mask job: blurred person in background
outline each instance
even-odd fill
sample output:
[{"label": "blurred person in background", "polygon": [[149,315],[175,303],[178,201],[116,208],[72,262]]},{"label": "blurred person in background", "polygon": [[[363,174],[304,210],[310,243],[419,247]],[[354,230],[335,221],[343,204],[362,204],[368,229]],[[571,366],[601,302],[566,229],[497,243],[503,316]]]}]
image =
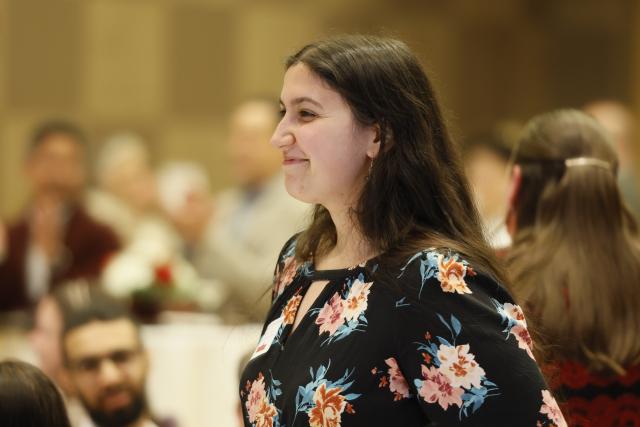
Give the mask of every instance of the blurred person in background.
[{"label": "blurred person in background", "polygon": [[512,208],[508,222],[514,243],[508,257],[514,292],[525,308],[525,313],[546,344],[555,389],[560,397],[566,399],[564,412],[575,426],[640,426],[640,286],[640,242],[635,221],[624,205],[616,180],[618,163],[609,135],[592,117],[575,110],[559,110],[535,117],[528,124],[520,141],[514,168],[510,199]]},{"label": "blurred person in background", "polygon": [[506,227],[505,220],[508,205],[507,197],[510,180],[509,169],[509,158],[513,144],[520,126],[514,122],[506,121],[496,126],[492,131],[468,139],[464,147],[464,159],[465,171],[469,180],[487,239],[491,246],[498,250],[506,248],[512,243]]},{"label": "blurred person in background", "polygon": [[123,249],[111,259],[104,269],[102,280],[105,290],[119,297],[130,297],[134,299],[134,307],[137,313],[149,321],[154,321],[158,312],[171,308],[198,309],[195,300],[199,299],[200,285],[196,272],[181,256],[177,237],[171,225],[161,214],[157,200],[156,182],[147,146],[139,136],[131,133],[120,133],[112,136],[102,145],[96,160],[96,174],[98,187],[89,193],[88,208],[93,215],[117,231],[123,243]]},{"label": "blurred person in background", "polygon": [[146,398],[145,387],[149,364],[148,356],[142,344],[139,327],[131,317],[125,306],[104,294],[94,287],[85,287],[85,295],[77,295],[74,305],[68,312],[64,313],[64,329],[61,339],[62,354],[70,384],[92,420],[92,424],[81,425],[80,427],[95,425],[97,427],[165,427],[176,426],[172,420],[158,420],[152,415]]},{"label": "blurred person in background", "polygon": [[21,361],[8,360],[0,362],[0,419],[3,427],[71,427],[62,397],[53,382],[36,367]]},{"label": "blurred person in background", "polygon": [[52,292],[42,297],[34,310],[33,327],[29,334],[29,341],[37,358],[36,363],[41,370],[58,386],[62,393],[72,425],[76,426],[83,425],[88,417],[81,404],[76,397],[68,375],[64,367],[62,351],[62,336],[64,329],[64,319],[72,313],[76,306],[83,306],[91,293],[90,287],[95,286],[84,280],[64,282]]},{"label": "blurred person in background", "polygon": [[27,308],[62,281],[78,277],[94,277],[98,275],[109,256],[119,249],[118,239],[112,230],[91,218],[84,209],[82,199],[84,191],[86,146],[85,137],[79,128],[70,123],[55,121],[42,124],[36,129],[28,146],[24,168],[31,191],[27,208],[17,222],[7,226],[4,232],[0,231],[0,311]]},{"label": "blurred person in background", "polygon": [[156,234],[167,235],[171,233],[170,226],[161,218],[157,209],[157,195],[154,173],[151,166],[148,148],[140,137],[132,133],[120,133],[109,137],[99,150],[96,160],[96,176],[97,188],[88,193],[87,207],[91,215],[114,229],[125,247],[139,240],[154,240]]},{"label": "blurred person in background", "polygon": [[[223,192],[212,200],[204,193],[194,192],[183,198],[182,208],[170,210],[170,215],[184,239],[186,251],[200,274],[223,283],[228,298],[221,316],[231,321],[259,320],[263,318],[269,306],[268,298],[264,297],[272,279],[273,263],[277,258],[281,246],[276,242],[285,240],[292,234],[302,229],[309,210],[308,206],[294,199],[285,191],[280,167],[282,160],[281,154],[268,143],[278,120],[278,106],[269,100],[254,99],[241,104],[231,115],[228,141],[227,141],[233,175],[238,185]],[[204,184],[193,187],[206,191]]]},{"label": "blurred person in background", "polygon": [[594,117],[608,132],[619,162],[618,181],[624,200],[635,216],[636,220],[640,219],[640,189],[638,181],[637,160],[637,148],[639,136],[637,121],[630,109],[619,102],[611,100],[599,100],[590,103],[583,107],[584,111]]}]

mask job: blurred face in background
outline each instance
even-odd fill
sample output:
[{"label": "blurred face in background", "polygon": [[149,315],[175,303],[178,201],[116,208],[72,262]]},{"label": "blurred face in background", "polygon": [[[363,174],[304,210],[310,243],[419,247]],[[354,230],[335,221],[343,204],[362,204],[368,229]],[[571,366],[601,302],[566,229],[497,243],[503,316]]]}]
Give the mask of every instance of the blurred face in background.
[{"label": "blurred face in background", "polygon": [[279,152],[270,145],[269,141],[277,123],[278,108],[265,101],[250,101],[240,106],[231,117],[228,144],[229,153],[232,163],[232,171],[236,180],[240,185],[249,187],[259,185],[273,176],[280,169],[281,156]]},{"label": "blurred face in background", "polygon": [[97,182],[101,188],[114,195],[137,213],[142,213],[155,207],[157,194],[154,173],[152,169],[147,146],[137,134],[124,133],[111,136],[102,147],[97,158],[96,167]]},{"label": "blurred face in background", "polygon": [[29,153],[25,166],[25,171],[35,196],[45,196],[54,197],[66,201],[79,197],[85,183],[84,150],[82,146],[69,135],[62,133],[55,133],[50,135]]},{"label": "blurred face in background", "polygon": [[146,413],[146,402],[144,390],[148,366],[147,356],[141,346],[136,327],[129,319],[124,318],[107,321],[95,321],[71,330],[66,334],[63,342],[70,379],[77,394],[95,423],[99,426],[127,426],[141,419]]},{"label": "blurred face in background", "polygon": [[465,169],[473,191],[475,200],[480,214],[484,221],[489,222],[497,218],[503,219],[506,213],[507,207],[507,197],[510,180],[510,176],[506,172],[507,165],[508,161],[495,152],[488,148],[481,146],[476,146],[470,150],[465,159]]},{"label": "blurred face in background", "polygon": [[634,167],[635,156],[634,147],[637,135],[637,125],[631,112],[626,106],[614,101],[598,101],[585,106],[584,111],[593,117],[603,126],[610,136],[619,161],[621,171]]},{"label": "blurred face in background", "polygon": [[40,300],[35,311],[34,318],[34,327],[30,334],[30,338],[31,344],[39,359],[39,366],[45,374],[52,379],[68,393],[67,387],[60,383],[61,378],[59,373],[63,365],[60,341],[63,328],[63,321],[61,312],[54,298],[50,296],[45,296]]},{"label": "blurred face in background", "polygon": [[136,158],[131,158],[121,163],[116,171],[109,177],[108,186],[107,188],[136,211],[143,212],[154,207],[156,199],[156,191],[155,182],[152,170],[144,159]]}]

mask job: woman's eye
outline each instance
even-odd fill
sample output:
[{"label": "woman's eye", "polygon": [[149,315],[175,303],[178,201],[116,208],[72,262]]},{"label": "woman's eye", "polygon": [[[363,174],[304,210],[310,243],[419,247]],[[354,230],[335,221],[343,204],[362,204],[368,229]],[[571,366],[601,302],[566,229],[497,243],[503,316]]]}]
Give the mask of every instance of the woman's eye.
[{"label": "woman's eye", "polygon": [[285,116],[286,112],[286,110],[284,109],[280,109],[279,111],[279,115],[281,118]]},{"label": "woman's eye", "polygon": [[299,114],[301,118],[306,119],[310,119],[316,117],[316,114],[310,111],[306,110],[300,110]]}]

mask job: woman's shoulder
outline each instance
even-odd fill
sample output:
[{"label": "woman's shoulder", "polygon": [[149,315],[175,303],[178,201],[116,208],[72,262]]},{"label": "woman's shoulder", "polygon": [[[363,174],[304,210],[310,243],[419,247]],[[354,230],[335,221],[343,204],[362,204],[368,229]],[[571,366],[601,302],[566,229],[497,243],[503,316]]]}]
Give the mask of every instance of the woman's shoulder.
[{"label": "woman's shoulder", "polygon": [[397,279],[401,289],[409,295],[420,300],[426,298],[430,300],[442,298],[469,297],[491,298],[502,302],[507,301],[512,303],[512,299],[499,280],[480,266],[476,265],[470,258],[449,247],[431,247],[420,250],[406,258],[398,270]]}]

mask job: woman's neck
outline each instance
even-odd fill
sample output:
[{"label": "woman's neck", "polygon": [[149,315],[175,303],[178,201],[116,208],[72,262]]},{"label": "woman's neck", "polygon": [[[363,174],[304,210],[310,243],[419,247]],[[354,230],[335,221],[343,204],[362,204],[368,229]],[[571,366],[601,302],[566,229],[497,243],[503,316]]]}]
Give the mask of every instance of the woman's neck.
[{"label": "woman's neck", "polygon": [[336,235],[337,237],[335,246],[325,254],[322,255],[315,261],[317,270],[338,269],[351,267],[366,261],[376,255],[376,251],[371,246],[361,231],[356,219],[352,215],[351,210],[347,208],[339,210],[329,210],[331,217],[336,229]]}]

